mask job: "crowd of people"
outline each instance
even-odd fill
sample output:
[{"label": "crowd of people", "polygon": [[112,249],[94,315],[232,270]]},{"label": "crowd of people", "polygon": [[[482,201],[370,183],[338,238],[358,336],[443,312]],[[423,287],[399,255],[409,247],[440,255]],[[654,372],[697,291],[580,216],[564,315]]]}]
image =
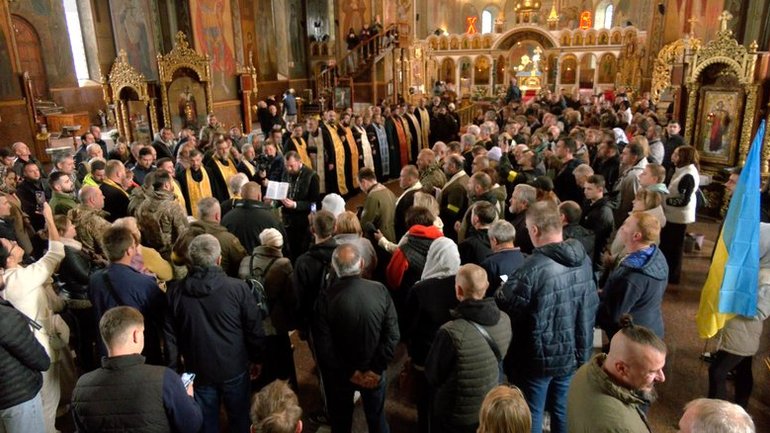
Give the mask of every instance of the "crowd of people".
[{"label": "crowd of people", "polygon": [[[0,432],[55,433],[57,415],[70,409],[78,432],[135,431],[220,432],[220,406],[224,406],[229,432],[301,432],[303,428],[291,332],[308,344],[317,366],[323,411],[313,418],[329,424],[333,433],[352,431],[354,396],[360,394],[369,432],[389,432],[384,406],[390,379],[385,375],[401,343],[409,356],[401,373],[402,395],[416,404],[419,432],[541,432],[546,424],[552,432],[650,431],[646,411],[655,401],[654,384],[665,381],[666,345],[661,305],[667,285],[679,283],[687,225],[695,221],[700,176],[698,151],[682,142],[679,123],[658,118],[647,98],[578,100],[545,91],[526,103],[515,91],[464,126],[446,93],[412,103],[374,106],[359,112],[330,110],[297,124],[297,106],[281,107],[274,99],[257,103],[261,128],[245,136],[238,128],[225,129],[211,113],[201,131],[162,129],[151,144],[118,142],[109,150],[98,127],[91,127],[74,153],[56,154],[48,172],[23,142],[0,150],[0,266],[2,270],[0,350]],[[752,386],[751,363],[770,305],[770,233],[762,223],[760,288],[758,316],[730,319],[709,373],[709,398],[689,403],[679,425],[682,432],[755,431],[746,409]],[[726,374],[737,366],[735,405],[727,402]],[[59,404],[67,376],[78,380],[67,406]],[[352,210],[346,200],[363,194],[363,206]],[[594,338],[595,327],[606,333],[606,345]],[[726,187],[733,188],[741,171],[735,170]],[[292,89],[283,96],[285,105],[294,100]]]}]

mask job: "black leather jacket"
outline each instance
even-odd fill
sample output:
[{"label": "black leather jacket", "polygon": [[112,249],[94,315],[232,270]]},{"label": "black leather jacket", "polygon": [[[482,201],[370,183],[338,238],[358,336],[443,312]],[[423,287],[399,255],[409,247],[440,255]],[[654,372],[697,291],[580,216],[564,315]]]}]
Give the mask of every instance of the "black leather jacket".
[{"label": "black leather jacket", "polygon": [[63,284],[61,289],[63,293],[71,299],[88,300],[88,294],[89,278],[91,271],[91,262],[86,254],[82,251],[70,246],[65,246],[65,256],[61,262],[58,274],[59,282]]}]

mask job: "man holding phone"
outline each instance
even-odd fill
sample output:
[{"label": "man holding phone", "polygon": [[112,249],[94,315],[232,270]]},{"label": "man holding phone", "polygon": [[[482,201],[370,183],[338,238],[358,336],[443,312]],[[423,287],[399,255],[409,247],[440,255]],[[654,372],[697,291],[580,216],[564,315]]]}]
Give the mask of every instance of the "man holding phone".
[{"label": "man holding phone", "polygon": [[50,199],[50,191],[47,187],[46,182],[43,182],[39,168],[34,162],[31,161],[24,164],[22,168],[22,181],[18,184],[17,191],[17,195],[21,203],[22,210],[30,217],[30,221],[33,227],[37,231],[42,230],[45,226],[45,221],[42,215],[42,209],[41,200],[44,202]]},{"label": "man holding phone", "polygon": [[103,359],[101,368],[81,376],[73,392],[72,405],[77,431],[85,433],[109,430],[142,431],[156,428],[160,430],[195,433],[200,430],[202,423],[201,409],[193,398],[192,377],[186,377],[187,384],[170,368],[144,364],[144,357],[140,355],[144,346],[144,318],[139,311],[131,307],[122,306],[110,309],[102,317],[99,324],[100,333],[108,351],[108,357]]}]

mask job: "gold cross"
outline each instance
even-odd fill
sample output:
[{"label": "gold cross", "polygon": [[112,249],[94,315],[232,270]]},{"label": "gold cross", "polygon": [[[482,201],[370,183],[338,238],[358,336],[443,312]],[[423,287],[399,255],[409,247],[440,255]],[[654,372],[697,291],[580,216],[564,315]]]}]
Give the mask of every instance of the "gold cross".
[{"label": "gold cross", "polygon": [[698,21],[693,15],[691,18],[686,21],[690,24],[690,35],[694,35],[695,23],[699,22]]},{"label": "gold cross", "polygon": [[721,32],[727,30],[728,22],[730,20],[734,17],[732,15],[729,11],[725,10],[720,14],[719,19]]}]

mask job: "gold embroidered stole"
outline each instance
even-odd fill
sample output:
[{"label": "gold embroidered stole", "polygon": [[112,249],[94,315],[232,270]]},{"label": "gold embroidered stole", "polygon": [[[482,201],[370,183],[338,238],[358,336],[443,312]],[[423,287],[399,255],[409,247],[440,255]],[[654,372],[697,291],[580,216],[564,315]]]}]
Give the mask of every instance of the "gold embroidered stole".
[{"label": "gold embroidered stole", "polygon": [[[422,134],[420,124],[417,118],[414,114],[408,113],[406,117],[411,125],[415,129],[416,133],[417,145],[417,149],[423,149]],[[412,161],[416,159],[417,155],[412,155],[412,148],[410,145],[409,150],[409,160]],[[410,135],[411,137],[411,130]]]},{"label": "gold embroidered stole", "polygon": [[417,110],[420,116],[420,121],[422,136],[422,148],[428,148],[430,144],[429,142],[430,124],[430,117],[427,109],[423,108],[418,108]]},{"label": "gold embroidered stole", "polygon": [[395,124],[399,144],[399,148],[400,160],[401,167],[407,166],[409,162],[408,155],[408,150],[410,147],[408,136],[404,130],[404,126],[403,119],[395,115],[393,119]]},{"label": "gold embroidered stole", "polygon": [[[238,173],[234,161],[230,160],[228,165],[224,165],[217,157],[212,157],[219,172],[222,177],[224,184],[227,185],[230,178]],[[229,198],[230,195],[229,188],[225,188]]]},{"label": "gold embroidered stole", "polygon": [[188,169],[185,171],[186,181],[192,214],[193,217],[198,218],[198,202],[204,198],[212,197],[212,190],[210,181],[205,168],[201,167],[202,179],[200,182],[195,181],[192,176],[192,170]]},{"label": "gold embroidered stole", "polygon": [[185,214],[187,213],[186,206],[186,201],[183,194],[180,185],[175,179],[172,181],[174,190],[173,192],[175,196],[177,201],[180,205],[182,209]]},{"label": "gold embroidered stole", "polygon": [[309,167],[316,171],[319,178],[319,190],[321,194],[326,193],[325,174],[324,150],[322,134],[319,129],[317,136],[313,136],[312,133],[308,135],[308,147],[311,148],[315,147],[316,151],[312,160],[312,165]]},{"label": "gold embroidered stole", "polygon": [[252,163],[245,159],[242,159],[242,162],[246,168],[249,172],[249,176],[253,178],[256,174],[256,169]]},{"label": "gold embroidered stole", "polygon": [[307,145],[305,141],[302,137],[297,138],[291,138],[297,153],[298,153],[303,164],[308,167],[312,167],[312,163],[307,151]]},{"label": "gold embroidered stole", "polygon": [[344,146],[335,128],[325,123],[323,125],[327,130],[332,140],[335,154],[335,170],[337,177],[337,184],[340,195],[344,195],[348,192],[345,181],[345,159]]},{"label": "gold embroidered stole", "polygon": [[119,190],[127,197],[129,197],[128,191],[127,193],[124,188],[113,181],[111,179],[105,178],[103,182],[104,183],[114,187],[115,188]]},{"label": "gold embroidered stole", "polygon": [[352,131],[351,127],[342,127],[345,133],[346,139],[351,154],[352,178],[353,176],[352,182],[354,189],[359,187],[358,179],[359,165],[359,157],[358,148],[354,137]]}]

